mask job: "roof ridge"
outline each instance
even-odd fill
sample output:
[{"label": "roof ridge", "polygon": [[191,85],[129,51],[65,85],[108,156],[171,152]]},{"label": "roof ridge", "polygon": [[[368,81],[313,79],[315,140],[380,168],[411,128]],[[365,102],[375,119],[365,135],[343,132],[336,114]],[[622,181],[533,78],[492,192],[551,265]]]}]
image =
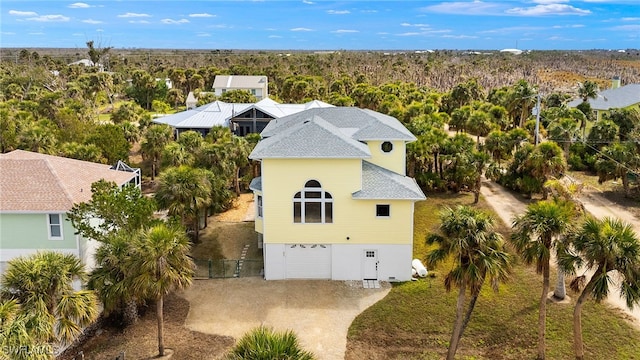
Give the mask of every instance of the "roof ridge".
[{"label": "roof ridge", "polygon": [[71,194],[65,185],[61,180],[54,166],[50,162],[51,158],[46,158],[41,160],[45,162],[45,163],[47,167],[52,174],[54,178],[56,183],[62,190],[64,194],[66,199],[72,204],[74,204],[75,203],[73,198]]}]

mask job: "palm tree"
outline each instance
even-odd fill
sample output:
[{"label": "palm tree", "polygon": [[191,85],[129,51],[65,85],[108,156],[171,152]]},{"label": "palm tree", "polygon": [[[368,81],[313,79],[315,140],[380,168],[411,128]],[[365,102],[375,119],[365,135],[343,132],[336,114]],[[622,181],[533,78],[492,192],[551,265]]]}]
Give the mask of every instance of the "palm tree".
[{"label": "palm tree", "polygon": [[155,299],[158,331],[158,346],[159,356],[164,356],[163,327],[163,304],[164,296],[177,289],[185,289],[191,285],[194,273],[195,265],[189,256],[190,245],[183,229],[162,223],[143,231],[140,235],[134,238],[133,254],[130,258],[129,270],[135,275],[132,280],[132,289],[146,297]]},{"label": "palm tree", "polygon": [[595,270],[593,275],[583,288],[587,278],[586,274],[576,277],[571,284],[571,289],[577,292],[583,287],[576,302],[573,315],[574,329],[574,347],[576,359],[580,360],[584,358],[581,315],[583,304],[591,296],[598,304],[608,296],[610,284],[617,283],[612,279],[613,271],[617,272],[617,281],[620,293],[629,308],[640,304],[640,241],[630,225],[625,223],[618,219],[606,218],[600,220],[590,217],[583,224],[571,242],[572,247],[558,254],[560,263],[566,272],[574,272],[576,267],[584,267],[585,271]]},{"label": "palm tree", "polygon": [[172,129],[167,125],[163,124],[161,125],[154,125],[149,127],[145,132],[143,141],[141,143],[141,153],[144,158],[151,160],[152,166],[151,178],[154,180],[157,173],[157,167],[164,147],[171,141],[172,135]]},{"label": "palm tree", "polygon": [[576,120],[569,118],[561,118],[549,126],[549,133],[550,139],[562,145],[566,159],[570,158],[569,157],[569,152],[570,146],[573,142],[578,132],[578,126]]},{"label": "palm tree", "polygon": [[87,326],[97,319],[98,313],[97,299],[93,291],[83,290],[75,291],[72,285],[74,280],[86,280],[86,275],[83,266],[78,258],[74,255],[50,251],[37,253],[27,257],[19,257],[9,261],[9,265],[2,278],[2,299],[13,300],[21,306],[21,312],[27,316],[27,326],[32,330],[37,329],[35,338],[50,341],[60,342],[64,344],[69,344],[79,336],[83,327]]},{"label": "palm tree", "polygon": [[168,209],[169,216],[180,216],[183,224],[187,224],[191,221],[191,226],[195,234],[195,240],[199,241],[200,218],[201,210],[210,204],[211,184],[209,180],[208,170],[194,168],[184,165],[179,167],[166,169],[159,177],[159,181],[157,190],[155,194],[155,198],[158,204],[161,209]]},{"label": "palm tree", "polygon": [[[563,151],[556,143],[550,142],[544,142],[537,145],[530,155],[527,161],[529,167],[532,175],[542,180],[542,183],[546,182],[550,177],[559,175],[565,171],[567,167],[566,161],[563,155]],[[543,187],[543,200],[547,199],[548,195],[547,191]]]},{"label": "palm tree", "polygon": [[569,233],[571,229],[571,221],[573,217],[573,208],[562,202],[542,201],[528,205],[526,213],[515,218],[512,225],[514,232],[509,240],[527,264],[535,263],[537,273],[543,273],[543,285],[539,308],[539,338],[537,359],[545,359],[545,337],[546,305],[547,297],[549,292],[550,262],[551,253],[555,250],[558,245],[559,237]]},{"label": "palm tree", "polygon": [[[447,356],[448,360],[454,359],[460,339],[467,325],[482,287],[487,276],[496,292],[498,282],[506,279],[510,269],[510,258],[507,252],[503,250],[503,237],[493,229],[494,219],[486,213],[466,206],[459,206],[455,209],[445,208],[440,215],[441,220],[440,231],[442,235],[432,234],[427,237],[427,244],[436,244],[440,246],[428,254],[427,262],[431,267],[448,259],[453,259],[452,268],[445,278],[445,287],[448,292],[455,286],[459,288],[456,310],[456,319]],[[464,308],[468,288],[471,294],[471,299],[465,315]]]},{"label": "palm tree", "polygon": [[598,155],[595,165],[596,170],[599,177],[598,181],[601,183],[608,180],[621,178],[625,195],[625,197],[631,197],[631,191],[629,181],[629,174],[634,172],[634,169],[640,168],[640,158],[635,143],[628,143],[615,143],[610,146],[605,147]]},{"label": "palm tree", "polygon": [[[598,90],[599,92],[598,86],[595,82],[587,80],[583,83],[579,84],[578,93],[579,97],[583,100],[583,106],[587,104],[589,99],[596,99],[598,96]],[[587,118],[589,118],[591,114],[583,114],[587,116],[581,120],[580,129],[582,130],[583,138],[584,140],[585,136],[586,124]],[[590,107],[585,108],[591,108]]]}]

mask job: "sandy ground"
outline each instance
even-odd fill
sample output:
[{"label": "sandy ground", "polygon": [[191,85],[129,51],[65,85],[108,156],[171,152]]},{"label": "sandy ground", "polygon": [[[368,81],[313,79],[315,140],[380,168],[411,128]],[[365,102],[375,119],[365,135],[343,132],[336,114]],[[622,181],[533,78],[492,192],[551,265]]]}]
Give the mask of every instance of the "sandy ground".
[{"label": "sandy ground", "polygon": [[361,282],[306,280],[267,281],[260,278],[251,277],[247,278],[196,281],[193,286],[182,294],[192,306],[184,324],[189,330],[238,338],[255,327],[262,325],[270,326],[279,331],[292,330],[297,334],[302,346],[306,349],[315,353],[320,360],[343,360],[345,355],[347,331],[356,316],[364,310],[386,296],[390,289],[390,285],[385,283],[381,289],[363,289]]},{"label": "sandy ground", "polygon": [[[507,225],[510,225],[515,215],[525,213],[527,204],[525,199],[516,195],[515,196],[501,186],[490,181],[483,181],[481,192],[498,215]],[[581,199],[587,211],[596,217],[601,218],[606,216],[613,217],[617,217],[631,224],[634,228],[637,234],[640,234],[640,221],[622,207],[611,202],[598,194],[593,192],[583,194]],[[624,300],[620,298],[620,294],[614,283],[611,287],[612,290],[607,298],[607,303],[620,310],[625,314],[632,324],[640,329],[640,306],[636,306],[633,310],[628,308]]]}]

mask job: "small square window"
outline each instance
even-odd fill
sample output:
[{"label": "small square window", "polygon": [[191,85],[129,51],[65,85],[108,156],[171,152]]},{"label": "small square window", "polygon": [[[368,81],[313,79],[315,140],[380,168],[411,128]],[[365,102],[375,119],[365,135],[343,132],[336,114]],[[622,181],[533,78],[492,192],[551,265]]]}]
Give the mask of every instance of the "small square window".
[{"label": "small square window", "polygon": [[377,205],[376,206],[376,216],[379,217],[389,217],[390,215],[390,205],[386,204],[383,205],[379,204]]}]

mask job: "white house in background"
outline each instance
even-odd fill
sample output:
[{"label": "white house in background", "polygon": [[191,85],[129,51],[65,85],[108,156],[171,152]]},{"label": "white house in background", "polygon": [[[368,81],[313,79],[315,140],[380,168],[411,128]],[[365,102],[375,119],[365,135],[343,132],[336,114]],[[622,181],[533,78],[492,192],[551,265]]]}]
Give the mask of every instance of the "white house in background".
[{"label": "white house in background", "polygon": [[214,80],[213,89],[215,95],[219,97],[226,92],[232,90],[244,90],[249,92],[259,100],[268,98],[268,83],[267,76],[256,76],[234,75],[217,75]]},{"label": "white house in background", "polygon": [[260,133],[271,120],[279,118],[313,108],[333,107],[333,105],[316,100],[301,104],[281,104],[269,98],[266,98],[256,103],[229,103],[217,101],[188,110],[154,119],[152,123],[166,124],[172,127],[176,136],[185,131],[193,130],[199,132],[205,137],[213,126],[229,127],[233,133],[239,136],[244,136],[251,133]]},{"label": "white house in background", "polygon": [[0,273],[5,269],[6,263],[15,257],[29,255],[41,250],[51,250],[73,254],[79,257],[90,271],[94,265],[93,255],[97,246],[97,242],[77,235],[66,214],[75,204],[91,200],[91,184],[102,179],[114,182],[121,186],[130,183],[140,187],[140,169],[133,169],[121,162],[113,166],[19,150],[4,154],[0,154]]},{"label": "white house in background", "polygon": [[197,99],[192,91],[190,91],[186,99],[186,109],[188,110],[193,109],[197,107],[197,103],[198,99]]}]

